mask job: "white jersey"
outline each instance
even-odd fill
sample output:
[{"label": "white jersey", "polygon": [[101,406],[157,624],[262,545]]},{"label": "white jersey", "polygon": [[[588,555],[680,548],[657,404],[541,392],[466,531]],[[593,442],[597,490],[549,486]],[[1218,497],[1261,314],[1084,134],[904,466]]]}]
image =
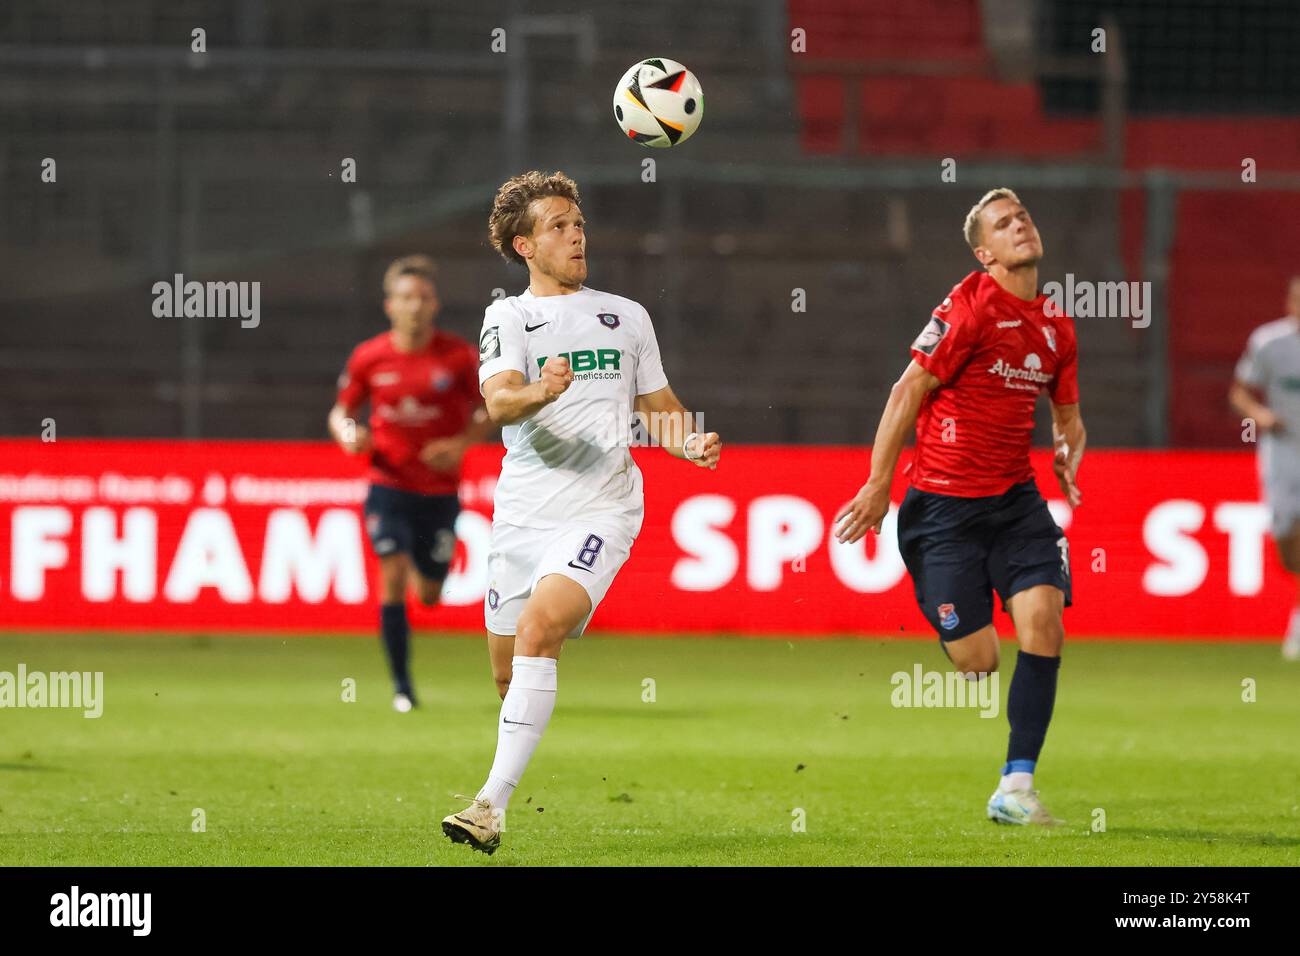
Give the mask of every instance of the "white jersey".
[{"label": "white jersey", "polygon": [[1235,376],[1239,381],[1263,392],[1265,403],[1285,425],[1281,432],[1260,435],[1260,470],[1266,484],[1275,487],[1283,484],[1300,486],[1300,321],[1289,316],[1259,326],[1249,338],[1246,350],[1236,367]]},{"label": "white jersey", "polygon": [[546,530],[590,516],[623,517],[639,530],[644,511],[641,474],[628,452],[636,397],[662,389],[668,384],[651,320],[645,308],[629,299],[583,287],[577,293],[537,297],[529,291],[494,302],[486,311],[480,342],[480,385],[503,370],[519,370],[530,383],[540,379],[540,369],[548,357],[567,356],[575,380],[559,398],[522,422],[502,428],[507,451],[496,488],[494,522]]}]

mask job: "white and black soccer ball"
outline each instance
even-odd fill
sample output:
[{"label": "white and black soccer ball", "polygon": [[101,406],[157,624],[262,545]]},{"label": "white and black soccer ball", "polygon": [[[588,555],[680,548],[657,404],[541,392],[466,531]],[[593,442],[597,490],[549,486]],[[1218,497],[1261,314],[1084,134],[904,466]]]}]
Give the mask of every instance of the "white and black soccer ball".
[{"label": "white and black soccer ball", "polygon": [[647,147],[665,148],[677,145],[688,139],[699,127],[703,114],[703,98],[701,86],[694,74],[679,62],[665,58],[650,58],[633,65],[621,78],[614,91],[613,104],[615,118],[627,137]]}]

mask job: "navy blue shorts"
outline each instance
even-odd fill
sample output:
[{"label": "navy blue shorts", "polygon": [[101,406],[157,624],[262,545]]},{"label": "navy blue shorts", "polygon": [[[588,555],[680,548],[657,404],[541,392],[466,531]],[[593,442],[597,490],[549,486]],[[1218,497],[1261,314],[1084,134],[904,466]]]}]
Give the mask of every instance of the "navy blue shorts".
[{"label": "navy blue shorts", "polygon": [[371,484],[364,506],[365,524],[373,552],[381,557],[397,553],[408,553],[420,576],[433,581],[444,581],[455,550],[455,524],[460,508],[457,495],[425,495],[403,491],[382,485]]},{"label": "navy blue shorts", "polygon": [[992,591],[996,591],[1004,605],[1012,595],[1035,585],[1054,585],[1064,593],[1066,607],[1072,603],[1068,543],[1032,479],[996,496],[965,498],[909,489],[898,513],[898,547],[913,581],[916,598],[922,612],[943,641],[956,640],[993,623]]}]

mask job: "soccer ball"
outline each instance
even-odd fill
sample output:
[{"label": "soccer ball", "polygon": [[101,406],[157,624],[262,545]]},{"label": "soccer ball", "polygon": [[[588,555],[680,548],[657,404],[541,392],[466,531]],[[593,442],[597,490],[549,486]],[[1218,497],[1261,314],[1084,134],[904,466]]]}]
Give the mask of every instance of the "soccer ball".
[{"label": "soccer ball", "polygon": [[665,148],[680,144],[690,137],[699,126],[703,113],[702,89],[694,74],[677,61],[665,58],[651,58],[633,65],[621,78],[614,91],[613,104],[615,118],[626,135],[634,141],[648,147]]}]

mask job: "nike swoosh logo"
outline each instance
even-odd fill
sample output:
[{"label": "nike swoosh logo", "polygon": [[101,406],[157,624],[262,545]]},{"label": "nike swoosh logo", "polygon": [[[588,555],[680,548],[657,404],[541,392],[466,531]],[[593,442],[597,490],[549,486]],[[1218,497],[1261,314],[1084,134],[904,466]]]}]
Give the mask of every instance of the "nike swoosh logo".
[{"label": "nike swoosh logo", "polygon": [[531,332],[541,328],[549,323],[549,321],[546,323],[542,323],[535,326],[530,326],[526,324],[525,329],[526,332]]},{"label": "nike swoosh logo", "polygon": [[508,724],[524,726],[535,726],[531,723],[519,722],[513,721],[502,717],[503,722]]},{"label": "nike swoosh logo", "polygon": [[579,570],[582,570],[588,573],[594,573],[591,568],[576,564],[572,560],[568,564],[569,567]]}]

